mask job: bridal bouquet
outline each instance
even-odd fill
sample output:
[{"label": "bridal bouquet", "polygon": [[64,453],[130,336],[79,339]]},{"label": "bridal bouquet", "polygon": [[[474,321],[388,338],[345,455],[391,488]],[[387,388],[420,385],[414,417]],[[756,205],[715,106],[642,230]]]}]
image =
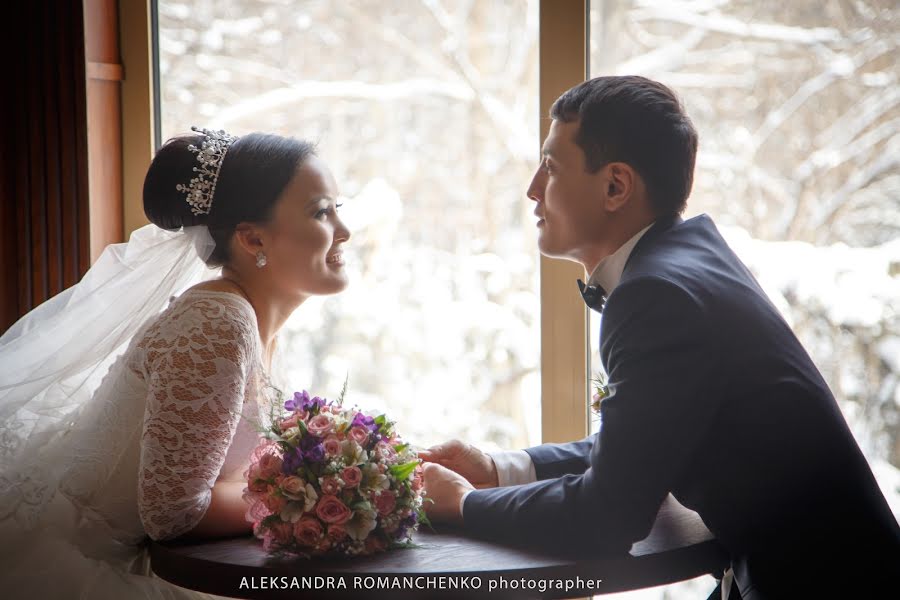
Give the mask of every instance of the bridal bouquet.
[{"label": "bridal bouquet", "polygon": [[413,450],[396,435],[393,423],[383,415],[369,416],[354,408],[344,408],[341,400],[331,402],[317,396],[311,397],[305,389],[283,403],[287,414],[273,420],[273,425],[252,455],[244,497],[250,504],[247,514],[255,535],[262,540],[267,552],[289,552],[309,556],[366,555],[409,543],[411,535],[420,521],[427,522],[422,505],[424,494],[420,462]]}]

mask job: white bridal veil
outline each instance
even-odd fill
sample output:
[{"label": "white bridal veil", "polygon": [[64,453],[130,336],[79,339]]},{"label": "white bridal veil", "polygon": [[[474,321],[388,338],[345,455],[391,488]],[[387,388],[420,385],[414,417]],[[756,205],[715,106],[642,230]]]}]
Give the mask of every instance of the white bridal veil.
[{"label": "white bridal veil", "polygon": [[62,471],[60,441],[75,424],[114,360],[124,352],[129,341],[146,322],[161,312],[172,296],[215,274],[203,263],[215,246],[206,226],[187,227],[173,233],[149,224],[134,232],[126,244],[109,245],[80,282],[29,312],[0,337],[0,519],[13,515],[27,524],[33,521],[55,490]]}]

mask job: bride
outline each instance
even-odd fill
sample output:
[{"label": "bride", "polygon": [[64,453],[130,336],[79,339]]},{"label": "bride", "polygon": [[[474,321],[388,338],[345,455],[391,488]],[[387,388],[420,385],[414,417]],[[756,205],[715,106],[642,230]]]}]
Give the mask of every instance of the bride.
[{"label": "bride", "polygon": [[[202,596],[153,577],[147,565],[146,539],[167,540],[182,536],[209,537],[250,533],[242,497],[247,460],[258,439],[257,428],[268,409],[264,401],[276,334],[291,313],[309,296],[338,293],[348,285],[340,249],[351,235],[337,214],[335,178],[306,141],[258,133],[236,138],[224,132],[195,129],[195,134],[171,139],[157,152],[144,181],[144,210],[151,224],[135,232],[127,245],[110,246],[79,284],[31,311],[0,338],[0,592],[42,598],[196,598]],[[208,268],[222,268],[219,277],[196,283],[213,274]]]}]

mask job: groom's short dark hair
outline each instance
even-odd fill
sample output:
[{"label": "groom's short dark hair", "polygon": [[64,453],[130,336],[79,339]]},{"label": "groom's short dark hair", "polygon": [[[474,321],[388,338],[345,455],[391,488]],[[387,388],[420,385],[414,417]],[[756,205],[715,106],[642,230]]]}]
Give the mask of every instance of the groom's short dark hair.
[{"label": "groom's short dark hair", "polygon": [[568,90],[554,102],[549,113],[553,119],[564,122],[580,121],[575,141],[585,152],[587,167],[593,173],[611,162],[623,162],[632,166],[644,180],[652,207],[658,215],[678,214],[684,210],[692,185],[698,141],[697,133],[675,94],[668,87],[640,76],[606,76],[590,79]]}]

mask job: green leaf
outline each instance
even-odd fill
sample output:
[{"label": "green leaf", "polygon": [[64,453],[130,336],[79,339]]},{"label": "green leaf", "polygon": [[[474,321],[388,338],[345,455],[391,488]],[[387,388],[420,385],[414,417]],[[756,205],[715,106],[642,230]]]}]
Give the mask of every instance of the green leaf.
[{"label": "green leaf", "polygon": [[417,549],[424,547],[419,544],[412,542],[400,542],[394,541],[389,546],[390,549]]},{"label": "green leaf", "polygon": [[342,405],[348,388],[349,374],[347,372],[341,391],[337,400],[337,404]]},{"label": "green leaf", "polygon": [[424,508],[419,508],[417,511],[417,519],[419,524],[426,526],[434,532],[434,528],[427,515]]},{"label": "green leaf", "polygon": [[317,488],[319,487],[318,482],[319,477],[308,465],[304,465],[303,470],[303,476],[306,481],[313,484]]},{"label": "green leaf", "polygon": [[261,523],[264,527],[270,527],[274,524],[281,522],[280,516],[276,515],[269,515],[262,520]]},{"label": "green leaf", "polygon": [[403,481],[409,478],[419,463],[417,459],[403,464],[395,465],[390,467],[391,474],[399,481]]}]

